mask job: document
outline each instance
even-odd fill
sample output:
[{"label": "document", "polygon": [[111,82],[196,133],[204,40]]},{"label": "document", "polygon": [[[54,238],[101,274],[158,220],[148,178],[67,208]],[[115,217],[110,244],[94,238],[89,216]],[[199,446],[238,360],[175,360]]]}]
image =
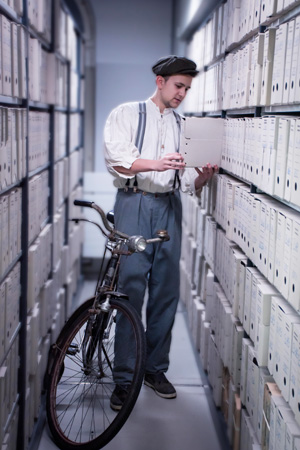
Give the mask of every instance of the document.
[{"label": "document", "polygon": [[186,118],[183,127],[183,134],[181,135],[180,148],[180,152],[184,158],[186,167],[200,167],[204,166],[208,163],[220,166],[221,162],[221,157],[223,133],[224,121],[223,119],[207,118]]}]

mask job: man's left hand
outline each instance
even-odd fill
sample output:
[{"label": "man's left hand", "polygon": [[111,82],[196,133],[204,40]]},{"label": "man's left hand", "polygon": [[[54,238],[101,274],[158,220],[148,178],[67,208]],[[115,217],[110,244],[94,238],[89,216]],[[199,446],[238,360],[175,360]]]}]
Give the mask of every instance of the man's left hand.
[{"label": "man's left hand", "polygon": [[195,169],[198,174],[198,175],[195,180],[195,187],[196,191],[201,188],[212,178],[213,174],[217,172],[218,170],[218,166],[216,165],[212,166],[212,165],[208,163],[200,169],[199,168],[195,168]]}]

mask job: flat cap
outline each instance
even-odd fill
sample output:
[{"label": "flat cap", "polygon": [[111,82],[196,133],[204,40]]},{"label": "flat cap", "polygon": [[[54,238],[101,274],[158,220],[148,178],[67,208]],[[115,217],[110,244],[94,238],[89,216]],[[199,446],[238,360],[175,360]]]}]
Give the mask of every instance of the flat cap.
[{"label": "flat cap", "polygon": [[152,70],[154,74],[164,76],[173,75],[177,74],[190,75],[194,77],[200,72],[196,70],[196,64],[191,60],[184,57],[180,57],[173,55],[165,57],[160,59],[153,65]]}]

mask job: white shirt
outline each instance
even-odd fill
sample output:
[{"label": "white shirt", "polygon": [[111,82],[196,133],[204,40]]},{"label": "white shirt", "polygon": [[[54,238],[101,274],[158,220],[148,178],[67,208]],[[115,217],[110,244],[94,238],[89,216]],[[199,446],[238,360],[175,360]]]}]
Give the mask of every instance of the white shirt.
[{"label": "white shirt", "polygon": [[[135,144],[139,118],[139,103],[135,102],[122,104],[113,110],[108,117],[104,130],[104,152],[105,160],[108,170],[114,177],[114,185],[118,188],[123,188],[130,177],[130,185],[132,187],[135,175],[131,176],[121,174],[114,169],[113,166],[123,166],[129,170],[135,160],[139,158],[154,160],[162,158],[164,154],[172,153],[177,151],[179,147],[179,129],[172,108],[166,108],[162,114],[157,106],[150,98],[146,102],[146,126],[141,156]],[[155,193],[172,191],[175,174],[175,170],[168,170],[163,172],[150,171],[141,173],[136,174],[139,190]],[[178,171],[181,181],[181,188],[183,192],[195,192],[194,181],[197,175],[194,169],[186,169]]]}]

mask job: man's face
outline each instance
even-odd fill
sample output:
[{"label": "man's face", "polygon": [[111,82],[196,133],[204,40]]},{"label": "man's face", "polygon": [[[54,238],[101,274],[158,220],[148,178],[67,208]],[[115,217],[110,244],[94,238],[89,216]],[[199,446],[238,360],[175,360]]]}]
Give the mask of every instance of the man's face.
[{"label": "man's face", "polygon": [[160,91],[161,100],[166,108],[177,108],[185,97],[188,91],[191,87],[192,80],[192,76],[188,75],[172,75],[166,80],[162,77],[157,77],[161,79],[157,81],[159,82],[158,87]]}]

